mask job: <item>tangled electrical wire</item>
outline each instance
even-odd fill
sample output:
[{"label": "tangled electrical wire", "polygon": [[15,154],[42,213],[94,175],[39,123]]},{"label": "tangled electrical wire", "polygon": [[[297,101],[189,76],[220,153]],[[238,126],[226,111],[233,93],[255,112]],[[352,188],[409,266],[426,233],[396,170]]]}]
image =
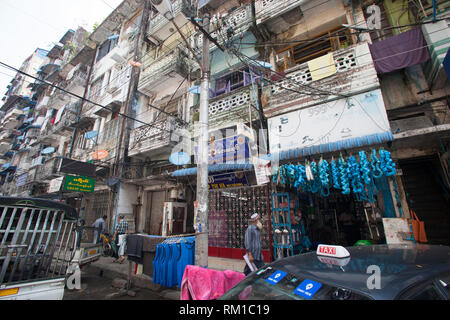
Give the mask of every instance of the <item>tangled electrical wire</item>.
[{"label": "tangled electrical wire", "polygon": [[396,174],[396,166],[391,157],[391,153],[385,150],[381,150],[377,151],[373,149],[369,158],[365,151],[360,151],[358,154],[359,162],[355,156],[351,156],[346,159],[341,155],[338,160],[333,158],[330,162],[321,158],[319,163],[307,161],[305,164],[287,164],[281,165],[276,175],[273,176],[273,183],[289,186],[304,192],[308,192],[314,194],[319,194],[323,197],[329,197],[331,187],[340,191],[343,195],[355,194],[357,201],[367,201],[371,203],[375,203],[375,196],[378,191],[375,185],[375,179],[392,176]]}]

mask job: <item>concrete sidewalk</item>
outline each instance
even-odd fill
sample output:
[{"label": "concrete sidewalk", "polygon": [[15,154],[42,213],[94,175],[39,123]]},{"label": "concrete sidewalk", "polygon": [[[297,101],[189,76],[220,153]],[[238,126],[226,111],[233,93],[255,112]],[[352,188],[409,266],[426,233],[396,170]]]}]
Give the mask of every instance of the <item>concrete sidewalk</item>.
[{"label": "concrete sidewalk", "polygon": [[[104,277],[112,280],[119,279],[128,280],[129,267],[129,263],[127,260],[122,264],[114,263],[114,258],[108,257],[101,257],[100,259],[92,263],[85,268],[89,268],[89,271],[96,272]],[[172,288],[165,288],[153,282],[151,277],[144,274],[140,275],[134,275],[134,263],[132,263],[131,282],[131,289],[134,287],[148,289],[154,291],[164,298],[172,300],[180,300],[180,289],[176,287]]]},{"label": "concrete sidewalk", "polygon": [[[84,268],[89,268],[89,272],[94,272],[100,274],[104,277],[112,280],[119,279],[128,280],[129,266],[129,261],[125,260],[124,264],[114,263],[114,258],[108,257],[101,257],[100,259],[92,263]],[[131,274],[131,289],[134,287],[148,289],[157,293],[166,299],[175,300],[180,300],[180,289],[177,287],[165,288],[160,285],[153,283],[152,278],[149,276],[144,274],[140,275],[134,275],[134,263],[131,263],[132,267]],[[208,268],[210,269],[222,271],[231,270],[239,272],[243,272],[246,263],[242,260],[225,259],[223,258],[208,257]]]}]

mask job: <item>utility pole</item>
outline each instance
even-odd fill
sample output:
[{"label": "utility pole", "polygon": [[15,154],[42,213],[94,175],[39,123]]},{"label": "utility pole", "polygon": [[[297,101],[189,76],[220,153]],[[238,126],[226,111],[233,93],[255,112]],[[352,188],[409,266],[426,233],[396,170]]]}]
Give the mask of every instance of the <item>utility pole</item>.
[{"label": "utility pole", "polygon": [[[200,96],[199,123],[200,135],[198,145],[198,156],[197,193],[197,200],[195,218],[195,227],[198,234],[196,241],[195,252],[195,264],[204,267],[208,267],[208,194],[209,190],[208,177],[208,163],[209,157],[208,152],[209,130],[209,95],[210,73],[210,54],[209,50],[210,42],[207,36],[203,36],[203,43],[202,66],[202,76]],[[203,16],[203,27],[209,34],[210,24],[210,17],[208,12]]]}]

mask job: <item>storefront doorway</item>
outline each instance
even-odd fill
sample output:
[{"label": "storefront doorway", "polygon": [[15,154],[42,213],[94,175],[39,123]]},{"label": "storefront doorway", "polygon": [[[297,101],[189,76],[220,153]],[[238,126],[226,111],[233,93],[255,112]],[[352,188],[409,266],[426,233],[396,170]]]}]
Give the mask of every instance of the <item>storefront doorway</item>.
[{"label": "storefront doorway", "polygon": [[400,167],[403,172],[403,180],[407,196],[408,204],[411,210],[414,210],[420,220],[424,221],[429,245],[430,244],[450,245],[450,191],[445,181],[445,174],[442,169],[438,156],[431,157],[412,159],[400,161]]}]

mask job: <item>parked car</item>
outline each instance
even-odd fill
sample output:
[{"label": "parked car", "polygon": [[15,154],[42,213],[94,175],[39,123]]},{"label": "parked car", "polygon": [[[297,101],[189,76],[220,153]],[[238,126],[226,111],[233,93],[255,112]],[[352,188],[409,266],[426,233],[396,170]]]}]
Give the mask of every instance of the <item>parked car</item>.
[{"label": "parked car", "polygon": [[252,273],[248,277],[222,296],[220,300],[284,300],[288,299],[303,300],[436,300],[450,299],[450,247],[446,246],[416,244],[406,245],[377,245],[346,248],[338,246],[319,245],[317,251],[282,259],[265,266],[261,269]]}]

